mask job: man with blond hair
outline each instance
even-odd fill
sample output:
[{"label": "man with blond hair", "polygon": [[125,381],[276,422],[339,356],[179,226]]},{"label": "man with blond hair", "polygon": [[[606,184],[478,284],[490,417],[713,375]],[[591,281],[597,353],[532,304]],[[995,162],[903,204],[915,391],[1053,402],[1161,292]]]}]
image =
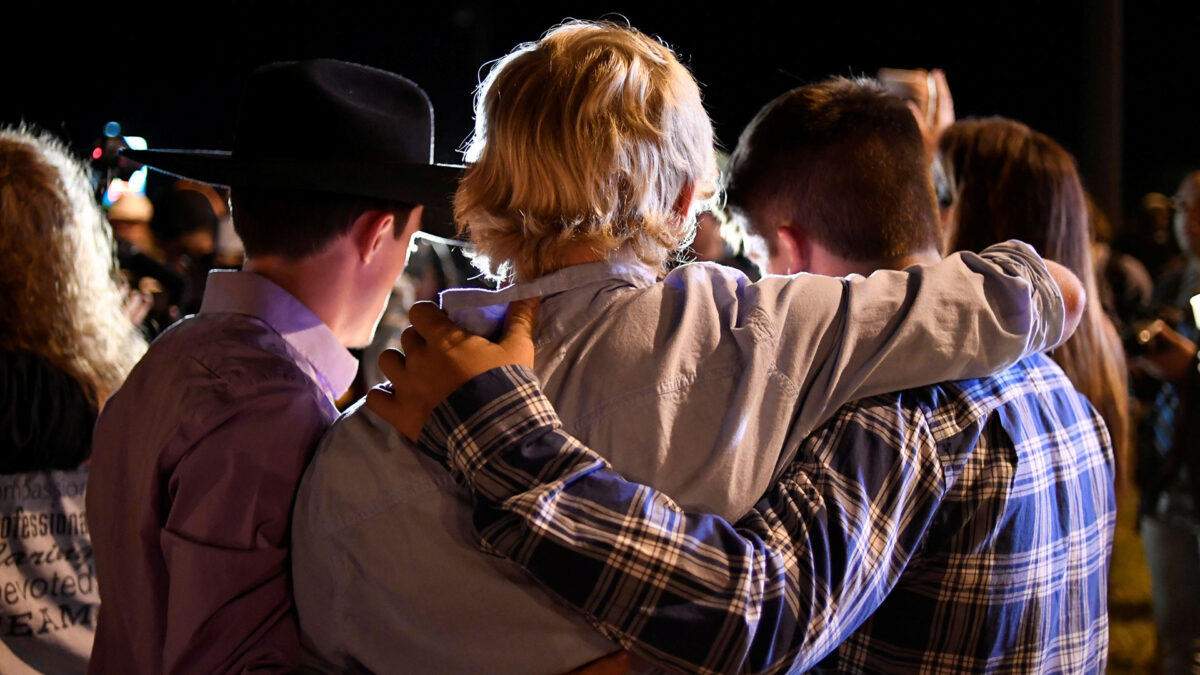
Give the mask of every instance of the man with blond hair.
[{"label": "man with blond hair", "polygon": [[[683,266],[662,277],[665,262],[691,238],[695,210],[716,195],[712,132],[694,80],[668,48],[630,28],[574,21],[549,31],[540,41],[520,46],[491,70],[477,97],[477,128],[467,156],[473,161],[456,195],[456,217],[469,230],[481,269],[513,283],[499,292],[465,290],[444,292],[441,305],[475,333],[493,335],[509,301],[544,296],[537,335],[537,377],[571,432],[598,449],[622,472],[666,491],[682,504],[735,518],[749,509],[791,459],[805,435],[848,400],[908,386],[988,373],[1060,341],[1065,331],[1061,293],[1038,257],[1019,243],[871,278],[769,277],[755,284],[733,269],[705,264]],[[323,441],[301,486],[295,514],[294,569],[302,632],[309,647],[336,668],[388,669],[400,657],[412,672],[555,673],[615,648],[580,616],[565,610],[520,575],[473,550],[468,495],[381,419],[359,407],[338,422]]]}]

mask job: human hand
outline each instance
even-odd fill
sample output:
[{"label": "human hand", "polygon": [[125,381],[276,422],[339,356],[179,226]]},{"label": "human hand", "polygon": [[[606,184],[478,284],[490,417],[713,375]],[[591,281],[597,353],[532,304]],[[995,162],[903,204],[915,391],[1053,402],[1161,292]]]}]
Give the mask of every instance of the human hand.
[{"label": "human hand", "polygon": [[366,405],[411,440],[416,441],[430,414],[448,396],[472,378],[494,368],[509,365],[533,366],[534,356],[532,333],[541,300],[534,298],[509,304],[503,336],[498,343],[468,333],[457,326],[434,303],[424,302],[414,304],[408,315],[412,324],[401,335],[402,353],[394,349],[386,350],[379,358],[379,367],[391,382],[373,388],[366,397]]},{"label": "human hand", "polygon": [[952,97],[946,76],[943,70],[935,68],[930,73],[935,85],[936,97],[936,102],[933,106],[933,126],[932,130],[935,143],[937,139],[944,131],[955,123],[956,119]]},{"label": "human hand", "polygon": [[879,78],[889,90],[905,99],[917,122],[928,149],[932,154],[936,149],[939,136],[956,121],[953,102],[945,72],[940,69],[929,70],[917,69],[912,70],[884,68],[879,71]]},{"label": "human hand", "polygon": [[625,651],[618,651],[595,660],[564,675],[624,675],[632,665],[632,657],[630,653]]},{"label": "human hand", "polygon": [[1147,350],[1143,362],[1155,377],[1170,381],[1179,381],[1194,373],[1197,366],[1197,344],[1181,335],[1160,319],[1156,319],[1139,327],[1136,337],[1138,343]]}]

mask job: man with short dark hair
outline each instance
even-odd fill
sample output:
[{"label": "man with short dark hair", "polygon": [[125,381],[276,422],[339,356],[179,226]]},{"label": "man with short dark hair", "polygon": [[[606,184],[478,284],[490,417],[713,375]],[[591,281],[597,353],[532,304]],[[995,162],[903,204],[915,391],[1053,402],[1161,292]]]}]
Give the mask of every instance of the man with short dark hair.
[{"label": "man with short dark hair", "polygon": [[[715,515],[682,511],[666,494],[620,477],[605,460],[566,433],[533,373],[530,308],[510,307],[512,329],[499,345],[465,334],[430,305],[416,305],[410,314],[414,329],[403,337],[407,357],[386,353],[379,361],[395,388],[372,390],[367,403],[446,468],[471,493],[474,534],[484,549],[515,561],[612,639],[657,665],[688,672],[1103,672],[1107,653],[1106,582],[1115,518],[1112,447],[1102,420],[1053,362],[1039,353],[996,375],[877,396],[845,406],[804,441],[759,502],[735,526]],[[792,91],[767,106],[744,133],[729,171],[736,182],[753,175],[757,150],[802,163],[824,157],[824,169],[806,168],[755,197],[731,188],[733,206],[760,219],[750,227],[767,236],[774,268],[830,274],[938,258],[929,231],[938,216],[927,166],[903,161],[922,140],[915,120],[870,81],[835,80]],[[870,219],[877,203],[912,203],[911,216],[885,233],[862,227],[855,235],[866,240],[848,254],[842,229]],[[804,204],[825,197],[814,186],[837,193],[835,205]],[[856,175],[867,169],[889,174],[881,177]]]},{"label": "man with short dark hair", "polygon": [[928,172],[929,163],[923,140],[904,133],[914,120],[905,102],[876,85],[859,80],[835,79],[816,85],[794,89],[766,104],[746,127],[727,167],[727,202],[770,247],[771,272],[781,274],[823,266],[825,253],[850,264],[828,274],[839,277],[852,272],[867,275],[879,268],[901,269],[915,262],[914,256],[938,259],[939,225],[937,210],[931,210],[932,182],[919,179]]},{"label": "man with short dark hair", "polygon": [[350,387],[358,362],[345,348],[367,344],[426,210],[417,204],[436,206],[453,191],[457,170],[432,165],[432,108],[424,92],[408,79],[384,71],[330,59],[268,65],[255,71],[248,82],[233,153],[166,151],[136,153],[135,158],[159,169],[211,183],[232,186],[234,223],[248,254],[243,270],[211,273],[200,311],[164,332],[106,406],[97,423],[87,505],[103,602],[90,669],[101,673],[228,672],[297,666],[300,650],[289,575],[289,518],[297,485],[315,442],[338,414],[333,402]]}]

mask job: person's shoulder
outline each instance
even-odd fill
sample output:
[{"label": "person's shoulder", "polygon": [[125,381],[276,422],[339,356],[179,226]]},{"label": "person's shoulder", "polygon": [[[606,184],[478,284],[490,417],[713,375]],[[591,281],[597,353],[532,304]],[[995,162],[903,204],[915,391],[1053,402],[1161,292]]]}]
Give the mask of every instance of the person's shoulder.
[{"label": "person's shoulder", "polygon": [[694,262],[677,267],[668,273],[660,286],[663,290],[664,302],[668,309],[679,308],[692,316],[708,314],[719,318],[723,325],[738,325],[752,321],[756,317],[768,312],[784,298],[800,297],[815,285],[836,285],[842,283],[840,279],[807,274],[787,276],[766,276],[754,281],[739,269],[711,262]]},{"label": "person's shoulder", "polygon": [[[763,282],[754,282],[742,270],[713,262],[702,262],[684,264],[673,269],[663,278],[662,286],[667,293],[688,297],[700,297],[708,304],[727,305],[740,301],[744,302],[748,296],[753,296],[757,292],[756,284]],[[774,279],[785,279],[780,276]]]},{"label": "person's shoulder", "polygon": [[1068,415],[1072,417],[1086,416],[1088,408],[1086,401],[1074,388],[1059,366],[1044,354],[1037,354],[1025,358],[1006,369],[990,376],[967,380],[949,381],[870,397],[846,404],[838,413],[842,419],[869,419],[874,427],[881,428],[909,424],[911,420],[922,420],[936,441],[942,441],[968,431],[976,433],[997,410],[1003,408],[1011,409],[1016,416],[1028,416],[1036,409],[1054,409],[1056,416]]},{"label": "person's shoulder", "polygon": [[304,521],[306,529],[324,533],[336,527],[346,525],[408,500],[431,499],[438,493],[454,492],[456,488],[450,475],[425,456],[389,424],[365,407],[365,399],[361,399],[343,413],[322,437],[302,479],[296,503],[297,522]]},{"label": "person's shoulder", "polygon": [[202,438],[220,426],[236,420],[266,429],[293,424],[298,420],[325,428],[330,418],[322,390],[289,353],[282,337],[254,318],[220,314],[216,317],[194,316],[179,321],[155,340],[119,389],[107,401],[95,433],[101,445],[111,445],[114,438],[121,444],[129,442],[156,443],[137,436],[152,431],[175,438]]},{"label": "person's shoulder", "polygon": [[[685,336],[689,339],[708,341],[716,339],[728,328],[740,326],[749,320],[753,303],[747,300],[752,284],[742,271],[710,262],[696,262],[682,265],[671,270],[657,283],[632,289],[623,289],[619,295],[614,295],[603,316],[596,315],[613,334],[616,341],[623,344],[626,334],[642,334],[650,324],[666,329],[665,336]],[[608,321],[613,317],[620,317],[619,321]]]},{"label": "person's shoulder", "polygon": [[937,387],[952,396],[955,406],[942,406],[939,419],[951,427],[982,429],[982,425],[993,420],[1007,433],[1009,443],[1031,450],[1037,447],[1067,443],[1087,446],[1089,450],[1101,455],[1107,443],[1106,427],[1098,412],[1084,396],[1078,392],[1061,367],[1045,354],[1035,354],[1021,360],[1007,369],[988,377],[942,384]]},{"label": "person's shoulder", "polygon": [[377,462],[371,455],[382,452],[390,445],[387,430],[373,420],[362,399],[349,407],[325,432],[318,443],[301,481],[296,501],[297,521],[325,520],[343,509],[341,505],[356,495],[353,485],[372,475],[372,466]]},{"label": "person's shoulder", "polygon": [[1006,369],[985,377],[941,383],[932,388],[943,395],[943,410],[953,406],[965,407],[975,416],[987,415],[997,408],[1017,404],[1037,407],[1056,404],[1061,397],[1081,398],[1059,365],[1044,354],[1034,354],[1020,360]]},{"label": "person's shoulder", "polygon": [[179,351],[198,354],[218,353],[233,347],[242,347],[249,351],[277,351],[276,346],[283,341],[282,337],[264,321],[254,316],[232,313],[190,315],[173,324],[153,341],[149,352],[160,358]]},{"label": "person's shoulder", "polygon": [[718,263],[705,261],[698,261],[680,265],[674,268],[664,277],[664,281],[668,286],[685,287],[691,285],[744,285],[752,282],[748,276],[742,270]]},{"label": "person's shoulder", "polygon": [[1028,356],[1004,370],[987,377],[948,383],[944,386],[955,389],[985,405],[1003,405],[1019,399],[1037,398],[1049,401],[1064,395],[1074,398],[1082,398],[1060,366],[1047,355],[1041,353]]},{"label": "person's shoulder", "polygon": [[383,452],[390,452],[407,446],[407,441],[392,426],[370,411],[365,404],[365,397],[349,406],[338,418],[324,435],[318,449],[317,456],[322,462],[341,463],[346,457],[372,455]]},{"label": "person's shoulder", "polygon": [[286,389],[320,394],[319,388],[297,363],[297,359],[283,337],[263,321],[252,316],[237,314],[191,315],[173,325],[153,342],[131,377],[143,377],[180,382],[210,381],[210,385],[236,389],[249,394]]}]

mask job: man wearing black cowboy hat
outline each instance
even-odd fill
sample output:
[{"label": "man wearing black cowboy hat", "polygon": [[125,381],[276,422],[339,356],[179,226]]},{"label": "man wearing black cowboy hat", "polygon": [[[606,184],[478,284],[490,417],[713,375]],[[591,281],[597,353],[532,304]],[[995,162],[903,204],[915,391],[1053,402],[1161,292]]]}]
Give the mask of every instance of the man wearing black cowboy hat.
[{"label": "man wearing black cowboy hat", "polygon": [[201,309],[161,335],[103,411],[95,431],[88,506],[98,580],[104,600],[91,663],[92,672],[225,672],[298,663],[300,652],[288,573],[288,525],[295,489],[315,441],[338,414],[333,401],[350,387],[358,363],[345,348],[367,344],[396,277],[401,273],[411,236],[435,209],[445,210],[458,170],[432,164],[432,108],[424,92],[408,79],[384,71],[335,60],[273,64],[256,70],[248,81],[233,152],[147,151],[129,155],[164,172],[231,187],[234,222],[248,253],[243,272],[215,271],[209,278]]}]

